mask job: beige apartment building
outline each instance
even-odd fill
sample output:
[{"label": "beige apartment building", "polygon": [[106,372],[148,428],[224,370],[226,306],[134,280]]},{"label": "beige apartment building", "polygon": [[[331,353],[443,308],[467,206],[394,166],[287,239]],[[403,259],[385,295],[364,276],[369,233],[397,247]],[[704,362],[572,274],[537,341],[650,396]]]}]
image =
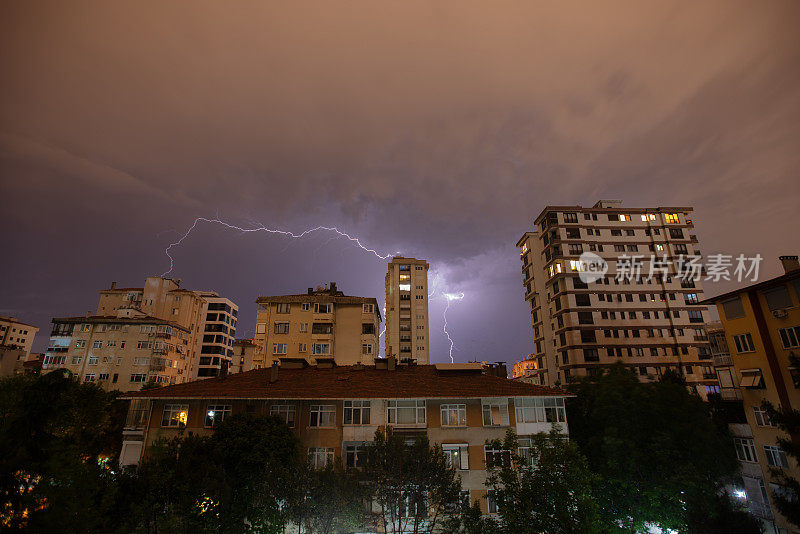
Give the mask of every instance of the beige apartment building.
[{"label": "beige apartment building", "polygon": [[234,351],[229,372],[234,373],[244,372],[265,367],[265,363],[264,354],[260,345],[257,344],[254,339],[237,339],[234,343]]},{"label": "beige apartment building", "polygon": [[525,454],[532,434],[551,431],[556,424],[564,435],[568,431],[563,391],[495,376],[480,363],[423,365],[403,364],[390,357],[368,365],[286,368],[279,366],[218,378],[128,394],[125,398],[131,400],[120,460],[121,465],[137,465],[155,440],[174,437],[187,430],[202,436],[212,433],[215,425],[231,414],[242,413],[269,414],[281,417],[297,436],[315,467],[320,468],[339,457],[347,467],[361,467],[360,451],[371,441],[379,428],[390,427],[408,437],[425,434],[432,443],[440,444],[450,463],[458,469],[465,499],[477,501],[485,514],[497,514],[497,508],[486,488],[487,468],[509,461],[510,451],[487,446],[487,441],[503,438],[509,428],[519,435],[520,454]]},{"label": "beige apartment building", "polygon": [[21,350],[28,354],[30,353],[35,336],[39,328],[22,322],[14,317],[0,316],[0,346]]},{"label": "beige apartment building", "polygon": [[42,368],[43,373],[64,367],[84,381],[97,381],[105,388],[126,391],[139,389],[143,383],[175,384],[198,378],[216,376],[231,365],[238,309],[233,302],[211,291],[187,290],[179,287],[180,281],[159,277],[148,277],[143,287],[118,288],[114,282],[110,288],[101,290],[96,313],[85,316],[54,318],[49,347],[45,355]]},{"label": "beige apartment building", "polygon": [[[708,387],[715,392],[716,381],[705,329],[707,308],[699,302],[704,298],[701,281],[684,281],[677,276],[678,258],[700,254],[689,207],[624,208],[621,201],[600,201],[590,208],[579,206],[547,206],[535,219],[536,230],[525,233],[519,240],[525,298],[530,307],[537,365],[531,380],[544,385],[562,385],[572,377],[596,374],[603,366],[619,361],[637,373],[642,380],[653,380],[670,368],[684,374],[691,387],[704,396]],[[620,259],[635,256],[642,276],[616,277],[623,273]],[[589,272],[585,254],[598,257],[607,265],[607,272]],[[596,275],[594,280],[587,279],[588,274]]]},{"label": "beige apartment building", "polygon": [[429,350],[428,275],[429,264],[424,260],[396,256],[388,265],[388,271],[385,278],[386,300],[386,330],[385,334],[386,356],[394,356],[402,360],[412,359],[421,364],[428,364],[430,359]]},{"label": "beige apartment building", "polygon": [[[765,400],[784,413],[800,409],[800,264],[797,256],[781,256],[785,274],[710,298],[706,302],[716,304],[722,324],[725,346],[715,356],[718,373],[730,372],[732,387],[738,387],[738,394],[729,393],[730,398],[740,398],[749,431],[734,432],[738,458],[743,465],[742,474],[748,507],[752,513],[766,521],[767,532],[777,534],[800,533],[800,525],[793,525],[779,513],[774,504],[775,494],[785,491],[781,474],[800,480],[800,467],[795,459],[784,452],[777,443],[779,437],[796,439],[778,428],[763,407]],[[727,378],[720,373],[720,386]],[[727,357],[722,352],[729,349]]]},{"label": "beige apartment building", "polygon": [[272,362],[312,364],[323,363],[334,363],[338,365],[371,364],[379,354],[379,339],[381,316],[376,298],[348,296],[338,290],[335,283],[331,281],[330,286],[311,288],[304,294],[272,296],[259,296],[257,300],[258,308],[254,341],[264,356],[265,366],[270,366]]}]

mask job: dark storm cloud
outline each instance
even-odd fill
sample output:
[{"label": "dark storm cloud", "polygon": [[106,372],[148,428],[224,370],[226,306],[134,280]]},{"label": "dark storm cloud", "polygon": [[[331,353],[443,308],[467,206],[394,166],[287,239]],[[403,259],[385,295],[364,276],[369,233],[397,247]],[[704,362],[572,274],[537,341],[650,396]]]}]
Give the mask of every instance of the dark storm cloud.
[{"label": "dark storm cloud", "polygon": [[[761,252],[771,273],[776,273],[775,255],[800,249],[792,224],[800,195],[800,42],[797,30],[800,8],[796,2],[606,2],[566,3],[498,2],[347,2],[218,2],[113,4],[108,2],[6,2],[0,10],[0,66],[4,75],[0,111],[1,207],[7,255],[0,305],[43,327],[53,315],[85,312],[93,306],[95,290],[114,279],[129,285],[167,268],[163,248],[200,216],[220,215],[244,225],[250,220],[298,231],[317,224],[336,225],[364,238],[371,247],[430,258],[451,288],[468,294],[447,312],[462,358],[511,359],[531,350],[514,243],[545,204],[592,203],[599,198],[621,198],[629,205],[694,205],[703,252]],[[253,297],[258,293],[293,291],[335,279],[349,292],[381,296],[384,265],[343,242],[318,235],[301,244],[257,234],[241,236],[205,225],[175,252],[177,273],[188,287],[213,287],[237,300],[243,308],[243,328],[253,321]],[[432,338],[434,353],[441,360],[445,346],[440,336]]]}]

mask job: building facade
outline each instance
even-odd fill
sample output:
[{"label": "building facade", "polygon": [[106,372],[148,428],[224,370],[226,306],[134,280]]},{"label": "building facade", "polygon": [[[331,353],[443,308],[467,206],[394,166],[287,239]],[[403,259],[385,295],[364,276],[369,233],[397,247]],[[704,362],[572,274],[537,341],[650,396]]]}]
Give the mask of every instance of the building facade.
[{"label": "building facade", "polygon": [[386,300],[386,331],[385,336],[386,356],[394,356],[401,360],[412,359],[422,365],[430,362],[429,345],[428,284],[428,273],[429,265],[427,261],[397,256],[388,265],[388,271],[385,278]]},{"label": "building facade", "polygon": [[[682,373],[690,385],[704,396],[706,385],[713,389],[716,383],[705,327],[707,308],[702,304],[703,292],[700,281],[681,281],[677,275],[678,258],[700,254],[689,207],[623,208],[621,201],[600,201],[590,208],[579,206],[547,206],[535,220],[536,230],[525,233],[517,242],[521,257],[525,300],[529,303],[537,363],[534,380],[545,385],[563,384],[572,377],[596,374],[601,367],[620,361],[639,375],[642,380],[654,380],[669,368]],[[608,270],[589,282],[586,255],[599,258]],[[635,261],[640,265],[641,276],[622,272],[620,260]]]},{"label": "building facade", "polygon": [[0,316],[0,346],[24,351],[26,355],[30,353],[35,336],[39,329],[35,326],[29,325],[20,321],[14,317]]},{"label": "building facade", "polygon": [[234,343],[234,354],[232,358],[231,366],[228,372],[235,373],[244,372],[265,367],[265,361],[263,352],[258,344],[252,339],[237,339]]},{"label": "building facade", "polygon": [[800,532],[800,526],[790,524],[774,507],[774,493],[782,491],[781,480],[774,472],[783,473],[796,479],[800,479],[800,468],[795,460],[784,453],[777,444],[778,437],[789,437],[776,426],[764,409],[764,403],[768,402],[781,411],[800,410],[800,329],[800,265],[796,256],[783,256],[784,275],[711,298],[706,302],[716,304],[724,331],[726,345],[730,348],[731,378],[738,385],[744,410],[751,432],[751,436],[737,436],[737,453],[741,461],[749,467],[743,471],[744,485],[750,510],[776,528],[775,533]]},{"label": "building facade", "polygon": [[508,452],[487,447],[486,440],[503,439],[508,428],[520,435],[520,446],[524,446],[530,435],[550,431],[556,424],[562,433],[568,432],[563,391],[515,381],[485,373],[481,364],[444,364],[430,365],[400,364],[392,357],[378,360],[375,365],[287,368],[277,366],[236,375],[129,394],[131,402],[120,461],[122,465],[136,465],[155,439],[173,437],[185,429],[203,436],[211,433],[215,424],[231,413],[244,412],[278,416],[295,431],[315,466],[321,467],[339,457],[350,467],[359,467],[359,451],[374,438],[377,429],[388,426],[410,438],[424,433],[432,443],[440,444],[452,463],[458,468],[464,491],[469,492],[470,501],[479,501],[485,514],[497,511],[486,497],[487,463]]},{"label": "building facade", "polygon": [[320,362],[334,362],[339,365],[350,365],[358,363],[371,364],[379,354],[379,339],[381,316],[376,298],[348,296],[338,290],[335,283],[331,282],[329,287],[309,288],[306,294],[273,296],[260,296],[257,300],[258,308],[254,341],[264,355],[265,365],[269,366],[274,362],[298,361],[313,364]]},{"label": "building facade", "polygon": [[49,345],[42,364],[43,373],[64,367],[84,381],[98,381],[104,388],[126,391],[138,389],[146,382],[173,384],[217,375],[231,364],[239,308],[231,301],[211,291],[187,290],[179,287],[180,280],[149,276],[141,288],[118,288],[114,282],[109,289],[101,290],[96,313],[85,316],[54,318]]}]

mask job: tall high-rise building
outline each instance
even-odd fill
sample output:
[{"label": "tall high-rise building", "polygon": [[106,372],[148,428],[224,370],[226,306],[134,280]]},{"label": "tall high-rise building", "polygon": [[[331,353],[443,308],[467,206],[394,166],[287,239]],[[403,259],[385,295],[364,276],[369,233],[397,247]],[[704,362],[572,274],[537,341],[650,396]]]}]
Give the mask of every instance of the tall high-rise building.
[{"label": "tall high-rise building", "polygon": [[348,296],[338,290],[335,283],[331,282],[329,287],[308,288],[307,294],[268,296],[261,296],[257,298],[258,310],[254,342],[264,356],[265,365],[280,361],[282,365],[294,363],[303,365],[333,363],[339,365],[372,364],[379,353],[379,337],[381,316],[376,298]]},{"label": "tall high-rise building", "polygon": [[428,275],[429,264],[424,260],[396,256],[388,265],[388,271],[385,278],[386,298],[386,330],[385,334],[386,356],[394,356],[402,360],[413,359],[420,364],[429,364]]},{"label": "tall high-rise building", "polygon": [[144,382],[179,383],[199,378],[217,376],[223,368],[230,366],[237,322],[238,308],[233,302],[211,291],[180,289],[178,280],[159,277],[148,277],[143,287],[118,288],[114,282],[109,289],[101,290],[96,313],[83,316],[54,318],[50,341],[43,363],[43,372],[65,367],[84,381],[96,381],[108,389],[130,390],[139,389]]},{"label": "tall high-rise building", "polygon": [[[532,380],[543,385],[563,384],[572,377],[596,374],[602,366],[620,361],[646,380],[655,379],[669,369],[679,371],[702,396],[706,393],[705,385],[715,390],[716,382],[705,329],[707,308],[699,303],[704,297],[700,281],[677,276],[681,258],[700,254],[691,217],[692,207],[623,208],[621,201],[600,201],[590,208],[579,206],[547,206],[535,220],[536,230],[525,233],[516,244],[521,250],[523,282],[532,320],[536,364]],[[596,257],[608,267],[607,272],[587,272],[587,260]],[[624,270],[622,261],[641,269],[641,277]]]}]

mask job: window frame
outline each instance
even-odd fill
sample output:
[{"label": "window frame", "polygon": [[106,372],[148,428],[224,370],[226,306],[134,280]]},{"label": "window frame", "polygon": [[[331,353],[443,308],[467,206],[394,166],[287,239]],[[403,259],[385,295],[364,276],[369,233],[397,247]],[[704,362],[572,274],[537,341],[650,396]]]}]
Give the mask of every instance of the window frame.
[{"label": "window frame", "polygon": [[[427,425],[427,404],[425,399],[391,399],[387,401],[386,410],[386,420],[388,425],[397,426],[410,426],[415,427]],[[414,422],[399,422],[398,415],[400,410],[409,410],[414,412]],[[411,403],[413,402],[415,406],[399,406],[398,403]]]},{"label": "window frame", "polygon": [[[454,428],[465,427],[467,426],[466,413],[466,404],[456,403],[446,403],[440,404],[440,426],[446,428]],[[455,412],[456,422],[454,425],[450,420],[450,416]]]},{"label": "window frame", "polygon": [[[336,421],[336,406],[332,404],[315,404],[309,406],[309,428],[331,428],[335,427]],[[326,416],[325,419],[331,419],[328,421],[323,421],[323,416]]]},{"label": "window frame", "polygon": [[181,429],[186,428],[188,420],[188,411],[189,405],[185,404],[169,403],[170,404],[165,404],[162,410],[161,428],[176,428]]},{"label": "window frame", "polygon": [[208,404],[206,407],[204,428],[213,428],[221,423],[225,418],[231,414],[232,410],[232,406],[229,404]]}]

